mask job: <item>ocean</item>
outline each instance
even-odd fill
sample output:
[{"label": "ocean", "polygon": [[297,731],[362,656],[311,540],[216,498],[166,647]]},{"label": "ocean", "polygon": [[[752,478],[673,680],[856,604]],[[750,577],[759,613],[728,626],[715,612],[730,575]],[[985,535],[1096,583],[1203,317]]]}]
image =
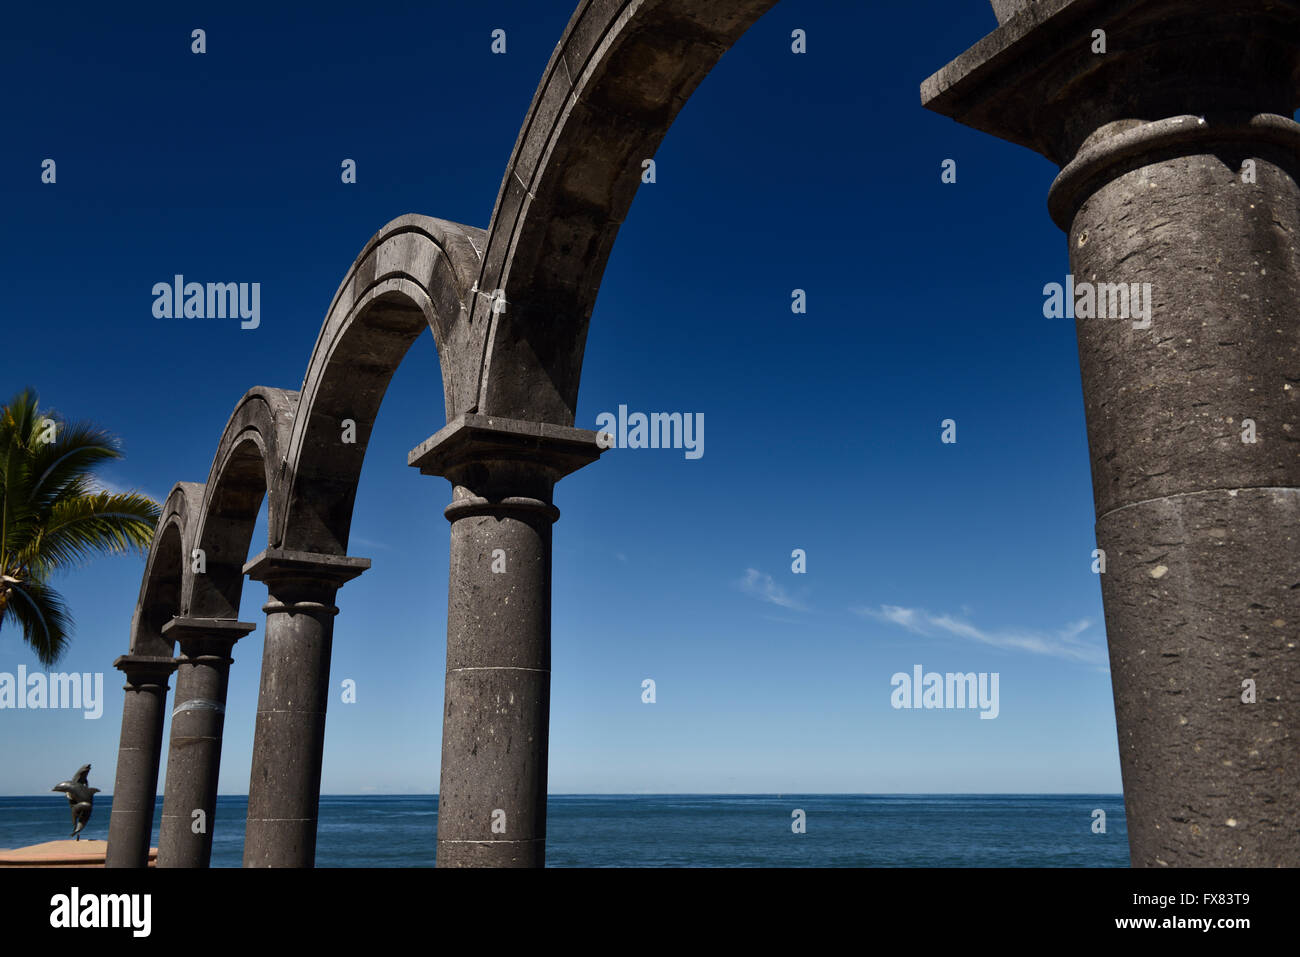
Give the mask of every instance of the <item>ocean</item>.
[{"label": "ocean", "polygon": [[[1129,863],[1123,801],[1118,795],[553,795],[548,798],[547,866],[564,867],[1127,867]],[[436,842],[437,796],[321,796],[317,867],[420,867],[433,865]],[[0,797],[0,848],[11,848],[68,837],[72,820],[64,796]],[[213,867],[240,867],[247,797],[220,796],[215,817]],[[107,839],[111,798],[98,797],[84,838]],[[1093,833],[1095,809],[1105,811],[1105,833]],[[795,810],[804,811],[805,833],[794,833]],[[152,845],[156,846],[162,799],[158,798]]]}]

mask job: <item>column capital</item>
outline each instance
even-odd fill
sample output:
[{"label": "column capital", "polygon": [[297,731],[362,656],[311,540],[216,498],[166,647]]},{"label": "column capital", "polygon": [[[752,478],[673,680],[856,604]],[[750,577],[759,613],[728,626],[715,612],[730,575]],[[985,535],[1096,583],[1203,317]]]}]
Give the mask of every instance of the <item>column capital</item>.
[{"label": "column capital", "polygon": [[268,548],[249,561],[242,569],[250,578],[267,583],[270,601],[262,609],[268,613],[279,612],[336,615],[339,609],[333,605],[333,598],[339,588],[371,567],[370,559],[284,549]]},{"label": "column capital", "polygon": [[167,679],[175,671],[177,664],[173,657],[147,656],[128,654],[120,656],[114,660],[113,667],[124,672],[127,678],[129,690],[139,690],[152,686],[160,687],[163,691],[167,691]]},{"label": "column capital", "polygon": [[242,571],[252,579],[270,584],[294,581],[328,584],[331,588],[336,588],[357,577],[372,566],[370,559],[283,549],[268,548],[247,562]]},{"label": "column capital", "polygon": [[[1289,117],[1298,101],[1294,77],[1300,61],[1300,0],[1039,0],[993,0],[1000,26],[921,84],[922,105],[976,129],[1032,149],[1063,166],[1096,131],[1109,124],[1148,121],[1183,115],[1273,113]],[[1098,31],[1104,31],[1104,52],[1098,48]]]},{"label": "column capital", "polygon": [[598,443],[598,432],[541,422],[510,419],[474,413],[466,413],[458,416],[408,454],[408,464],[419,469],[422,474],[446,477],[455,482],[454,475],[465,468],[488,461],[535,466],[548,472],[553,482],[595,461],[605,449]]},{"label": "column capital", "polygon": [[177,640],[184,656],[190,658],[211,655],[227,658],[234,643],[255,629],[257,625],[232,619],[177,616],[161,628],[161,633],[165,638]]}]

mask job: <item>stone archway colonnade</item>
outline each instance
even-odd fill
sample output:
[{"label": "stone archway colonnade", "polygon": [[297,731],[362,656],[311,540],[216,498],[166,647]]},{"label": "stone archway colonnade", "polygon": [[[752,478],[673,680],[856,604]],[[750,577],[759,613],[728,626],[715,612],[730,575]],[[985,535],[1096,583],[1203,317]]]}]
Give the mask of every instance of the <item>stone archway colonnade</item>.
[{"label": "stone archway colonnade", "polygon": [[[600,456],[596,433],[573,427],[588,322],[608,256],[650,158],[685,101],[728,48],[777,0],[581,0],[551,58],[517,138],[487,231],[414,214],[394,219],[367,242],[330,303],[300,391],[254,387],[238,402],[220,439],[206,483],[179,482],[168,497],[149,553],[127,653],[114,663],[128,679],[106,864],[139,868],[147,862],[170,676],[176,681],[158,858],[161,868],[208,865],[232,645],[256,626],[236,620],[245,576],[267,583],[268,599],[244,852],[244,866],[313,865],[333,625],[339,589],[370,566],[346,552],[356,487],[371,428],[392,374],[423,327],[432,329],[441,365],[448,424],[411,452],[408,464],[451,481],[451,557],[437,862],[439,866],[540,866],[544,861],[550,673],[550,574],[555,482]],[[1152,328],[1077,320],[1100,547],[1110,556],[1102,581],[1133,864],[1300,864],[1297,627],[1300,623],[1300,452],[1296,422],[1300,337],[1294,311],[1300,289],[1300,127],[1291,120],[1300,72],[1300,0],[992,0],[1001,26],[922,85],[926,107],[1040,153],[1063,167],[1048,198],[1051,216],[1067,232],[1073,273],[1107,281],[1149,281],[1155,296]],[[1244,449],[1225,436],[1225,417],[1251,415],[1268,441]],[[253,528],[264,497],[268,503],[268,543],[249,559]],[[1255,706],[1241,704],[1236,690],[1249,677],[1262,689]],[[494,549],[511,555],[509,575],[488,571]],[[506,809],[510,833],[492,833],[492,810]],[[1095,29],[1106,31],[1107,53],[1089,50]],[[1244,186],[1238,170],[1251,157],[1258,177]],[[355,443],[340,441],[345,419],[355,424]],[[201,834],[190,826],[196,809],[209,819]]]}]

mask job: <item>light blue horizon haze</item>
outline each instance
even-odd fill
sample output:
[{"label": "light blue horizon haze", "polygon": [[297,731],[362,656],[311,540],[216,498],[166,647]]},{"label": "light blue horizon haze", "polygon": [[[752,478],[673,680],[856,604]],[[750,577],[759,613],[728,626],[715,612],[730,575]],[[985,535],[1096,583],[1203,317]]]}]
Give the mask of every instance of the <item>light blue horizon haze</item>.
[{"label": "light blue horizon haze", "polygon": [[[1098,577],[1091,571],[1094,508],[1073,324],[1043,318],[1043,286],[1069,272],[1065,239],[1046,213],[1054,167],[1041,157],[923,110],[919,83],[996,26],[988,3],[848,4],[784,0],[738,41],[686,105],[655,156],[657,183],[642,185],[614,248],[590,325],[576,425],[593,429],[601,412],[702,412],[705,451],[615,449],[556,487],[549,791],[556,794],[1118,794],[1121,782]],[[330,299],[366,239],[399,214],[421,213],[485,228],[520,124],[573,1],[483,3],[143,6],[13,10],[0,61],[10,98],[0,169],[4,399],[29,384],[65,416],[90,419],[121,436],[125,457],[101,473],[107,485],[165,497],[176,481],[205,482],[221,430],[243,392],[258,385],[297,390]],[[406,467],[406,454],[446,422],[437,354],[425,331],[395,375],[373,432],[356,501],[349,551],[374,566],[339,592],[322,788],[327,794],[424,794],[438,790],[445,653],[449,483]],[[99,721],[72,711],[0,711],[0,795],[40,794],[88,762],[93,785],[112,793],[124,692],[110,662],[125,652],[144,559],[102,558],[56,580],[78,623],[72,649],[54,670],[105,673],[106,703]],[[240,617],[258,628],[234,647],[219,793],[247,794],[264,624],[265,586],[246,582]],[[196,282],[261,282],[261,326],[242,331],[236,319],[155,319],[151,287],[179,273]],[[890,676],[919,664],[928,672],[998,672],[1001,711],[893,709]],[[0,673],[40,665],[9,625],[0,634]],[[190,54],[192,28],[207,30],[207,54]],[[791,290],[807,290],[808,314],[791,313]],[[507,30],[507,54],[489,52],[493,29]],[[344,158],[357,160],[357,184],[339,182]],[[941,421],[956,420],[958,443],[940,443]],[[807,30],[808,53],[790,52],[793,29]],[[39,182],[44,158],[57,160],[57,183]],[[791,573],[793,549],[807,551],[807,574]],[[944,159],[957,160],[957,183],[940,183]],[[356,680],[357,703],[340,702],[342,680]],[[656,703],[641,702],[644,678],[656,681]],[[265,547],[265,510],[249,553]]]}]

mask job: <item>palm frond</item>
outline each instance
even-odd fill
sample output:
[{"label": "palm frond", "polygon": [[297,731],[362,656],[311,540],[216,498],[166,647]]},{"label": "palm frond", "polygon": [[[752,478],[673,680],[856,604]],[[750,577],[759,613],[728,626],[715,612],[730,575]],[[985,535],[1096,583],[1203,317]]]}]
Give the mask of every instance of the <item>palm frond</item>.
[{"label": "palm frond", "polygon": [[[145,550],[150,545],[161,507],[143,494],[106,492],[94,481],[93,472],[101,463],[122,457],[115,437],[92,424],[68,422],[49,410],[40,410],[35,392],[27,388],[0,410],[0,577],[0,623],[16,622],[43,664],[51,664],[62,654],[71,634],[72,620],[62,599],[47,583],[53,573],[63,567],[79,565],[95,556]],[[51,438],[45,419],[56,423]]]},{"label": "palm frond", "polygon": [[66,605],[58,592],[33,579],[10,586],[6,603],[0,613],[0,625],[12,621],[19,626],[27,643],[32,647],[43,666],[52,666],[66,650],[72,631],[72,621]]},{"label": "palm frond", "polygon": [[160,512],[159,506],[149,498],[135,493],[116,494],[101,492],[60,501],[53,506],[48,519],[22,552],[15,555],[17,563],[43,577],[57,567],[82,564],[97,555],[141,552],[149,547]]},{"label": "palm frond", "polygon": [[29,494],[35,508],[51,505],[80,482],[84,482],[95,469],[105,462],[122,457],[115,440],[105,431],[84,423],[60,423],[56,431],[55,441],[47,443],[36,442],[30,451],[30,471],[32,478]]}]

